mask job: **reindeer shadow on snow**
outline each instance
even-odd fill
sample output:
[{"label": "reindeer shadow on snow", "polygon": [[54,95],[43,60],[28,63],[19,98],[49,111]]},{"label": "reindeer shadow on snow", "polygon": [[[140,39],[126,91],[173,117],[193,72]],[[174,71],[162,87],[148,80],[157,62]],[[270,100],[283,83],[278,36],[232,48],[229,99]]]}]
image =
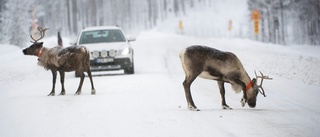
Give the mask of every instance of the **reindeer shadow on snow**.
[{"label": "reindeer shadow on snow", "polygon": [[38,27],[41,36],[37,39],[33,38],[31,34],[30,36],[33,41],[32,45],[27,48],[23,50],[24,55],[38,56],[38,65],[43,67],[47,70],[51,70],[53,77],[53,82],[52,89],[48,96],[55,96],[55,87],[57,72],[59,72],[60,76],[61,87],[61,91],[59,95],[65,95],[66,93],[64,85],[65,72],[75,71],[80,78],[80,82],[77,90],[74,95],[80,95],[83,83],[85,76],[84,71],[86,71],[90,80],[91,84],[91,93],[93,96],[96,92],[94,86],[92,76],[90,68],[90,62],[89,58],[90,52],[86,47],[82,46],[72,46],[64,48],[59,46],[51,48],[47,48],[43,46],[43,42],[37,42],[45,36],[45,32],[47,28],[44,29],[40,27]]}]

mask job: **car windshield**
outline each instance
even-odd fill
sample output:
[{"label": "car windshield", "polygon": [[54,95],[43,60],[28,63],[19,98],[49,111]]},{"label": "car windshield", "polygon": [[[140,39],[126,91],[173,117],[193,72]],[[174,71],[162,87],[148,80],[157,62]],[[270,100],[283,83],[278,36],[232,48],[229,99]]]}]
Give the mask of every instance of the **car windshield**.
[{"label": "car windshield", "polygon": [[99,43],[120,42],[125,42],[125,39],[121,31],[116,29],[112,29],[108,30],[100,30],[86,31],[82,33],[80,39],[79,44]]}]

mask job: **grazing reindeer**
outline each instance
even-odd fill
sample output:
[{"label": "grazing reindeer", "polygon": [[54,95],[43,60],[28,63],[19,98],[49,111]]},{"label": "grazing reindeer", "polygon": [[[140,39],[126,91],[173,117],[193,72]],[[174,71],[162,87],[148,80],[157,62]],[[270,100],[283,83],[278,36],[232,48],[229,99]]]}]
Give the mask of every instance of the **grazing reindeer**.
[{"label": "grazing reindeer", "polygon": [[65,72],[75,71],[80,77],[80,83],[75,95],[81,95],[81,90],[85,76],[83,72],[87,71],[91,84],[91,94],[95,94],[95,91],[93,83],[92,76],[90,69],[89,51],[86,47],[82,46],[74,46],[63,48],[58,46],[53,48],[47,48],[43,47],[43,42],[37,42],[45,36],[45,32],[47,28],[43,29],[40,27],[38,27],[41,37],[38,39],[34,39],[30,34],[30,37],[34,40],[33,44],[29,47],[23,50],[24,55],[29,55],[38,56],[38,65],[43,66],[47,70],[51,70],[53,77],[53,84],[51,92],[48,96],[55,96],[55,85],[56,81],[57,71],[59,71],[62,88],[60,95],[65,95],[64,80]]},{"label": "grazing reindeer", "polygon": [[[187,48],[180,52],[180,56],[183,68],[186,76],[183,84],[188,105],[189,110],[199,111],[195,105],[191,96],[190,87],[192,83],[198,76],[206,79],[217,80],[222,100],[222,109],[232,109],[227,104],[225,100],[225,92],[224,83],[226,82],[231,84],[234,91],[238,94],[242,89],[243,93],[243,97],[241,100],[241,104],[243,108],[246,102],[253,109],[256,105],[256,98],[259,91],[265,98],[265,93],[262,86],[263,79],[273,79],[265,76],[260,72],[261,76],[257,76],[251,80],[244,68],[242,64],[235,54],[229,52],[225,52],[212,48],[204,46],[192,46]],[[256,84],[258,78],[261,78],[260,86]]]}]

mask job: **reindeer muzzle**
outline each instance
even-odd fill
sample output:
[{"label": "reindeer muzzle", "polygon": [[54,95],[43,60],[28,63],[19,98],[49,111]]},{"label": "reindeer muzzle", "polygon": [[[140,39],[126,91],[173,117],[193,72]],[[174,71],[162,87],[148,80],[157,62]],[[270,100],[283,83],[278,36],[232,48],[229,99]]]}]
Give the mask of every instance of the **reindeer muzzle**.
[{"label": "reindeer muzzle", "polygon": [[256,107],[256,103],[252,103],[248,102],[249,107],[254,108]]},{"label": "reindeer muzzle", "polygon": [[25,49],[22,51],[24,55],[27,55],[27,50]]}]

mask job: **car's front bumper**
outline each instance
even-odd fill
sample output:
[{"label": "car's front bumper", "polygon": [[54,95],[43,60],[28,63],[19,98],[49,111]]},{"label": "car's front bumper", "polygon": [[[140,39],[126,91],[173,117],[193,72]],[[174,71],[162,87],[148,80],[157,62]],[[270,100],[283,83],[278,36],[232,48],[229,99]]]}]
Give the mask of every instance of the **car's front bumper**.
[{"label": "car's front bumper", "polygon": [[115,58],[113,62],[103,63],[97,63],[97,61],[95,60],[90,60],[90,67],[91,71],[101,71],[116,70],[125,69],[129,67],[132,67],[133,65],[133,64],[130,59],[131,58]]}]

